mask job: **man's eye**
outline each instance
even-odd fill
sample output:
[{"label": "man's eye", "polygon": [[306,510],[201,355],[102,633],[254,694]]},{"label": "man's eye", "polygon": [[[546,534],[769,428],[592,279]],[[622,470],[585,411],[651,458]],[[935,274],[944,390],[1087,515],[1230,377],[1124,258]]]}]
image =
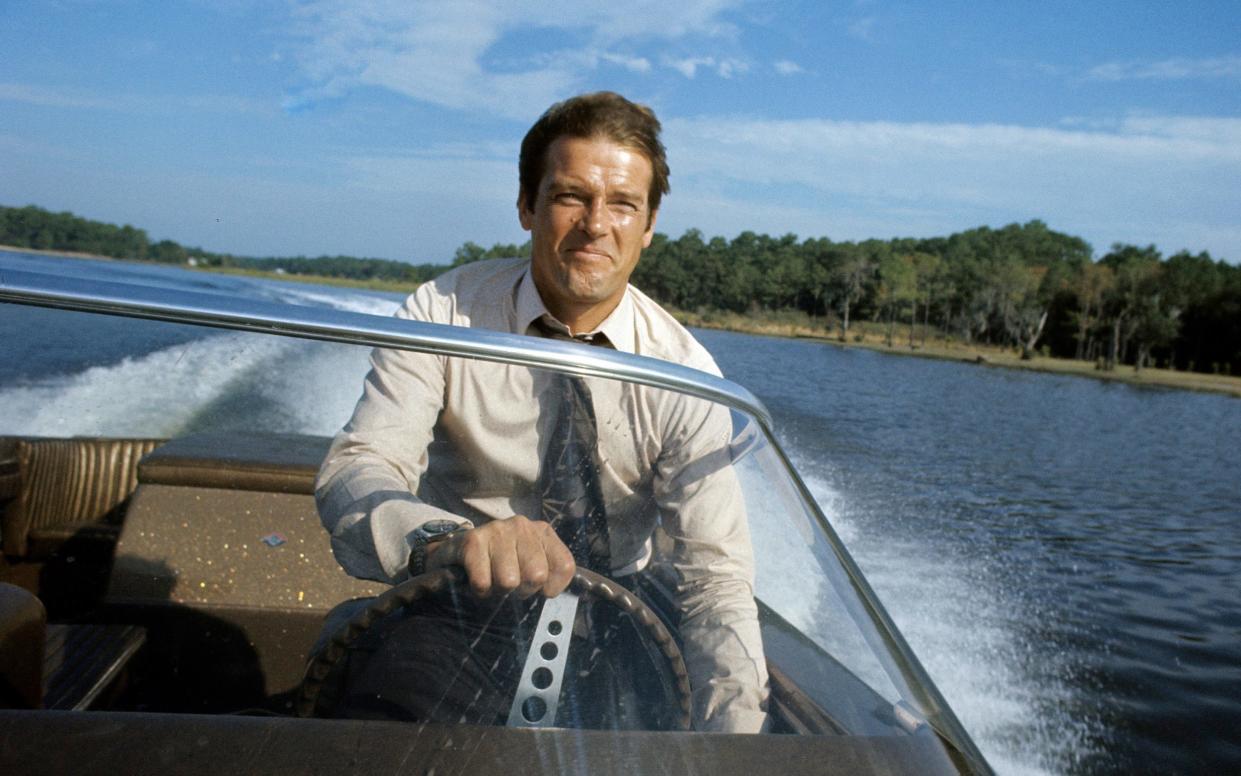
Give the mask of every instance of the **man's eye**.
[{"label": "man's eye", "polygon": [[555,201],[560,204],[571,205],[580,205],[584,201],[582,197],[576,193],[566,192],[555,195]]}]

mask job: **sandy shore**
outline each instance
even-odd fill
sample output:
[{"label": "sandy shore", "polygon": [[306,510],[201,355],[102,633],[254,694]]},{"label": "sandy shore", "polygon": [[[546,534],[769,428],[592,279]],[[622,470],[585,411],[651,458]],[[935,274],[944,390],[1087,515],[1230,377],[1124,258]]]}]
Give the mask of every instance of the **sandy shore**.
[{"label": "sandy shore", "polygon": [[195,268],[183,267],[200,271],[255,277],[280,281],[393,292],[412,293],[420,284],[385,280],[372,280],[272,272],[231,267],[199,267]]}]

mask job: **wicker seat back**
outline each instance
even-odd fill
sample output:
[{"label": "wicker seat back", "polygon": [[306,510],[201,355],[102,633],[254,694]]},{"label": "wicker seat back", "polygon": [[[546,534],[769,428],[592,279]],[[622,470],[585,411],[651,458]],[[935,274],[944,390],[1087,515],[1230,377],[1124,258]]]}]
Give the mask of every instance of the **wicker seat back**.
[{"label": "wicker seat back", "polygon": [[27,557],[32,539],[43,538],[52,542],[67,539],[83,527],[108,525],[117,510],[136,488],[138,461],[163,441],[150,439],[103,439],[76,438],[72,439],[18,439],[16,453],[20,480],[18,496],[5,510],[2,524],[4,553],[11,556]]}]

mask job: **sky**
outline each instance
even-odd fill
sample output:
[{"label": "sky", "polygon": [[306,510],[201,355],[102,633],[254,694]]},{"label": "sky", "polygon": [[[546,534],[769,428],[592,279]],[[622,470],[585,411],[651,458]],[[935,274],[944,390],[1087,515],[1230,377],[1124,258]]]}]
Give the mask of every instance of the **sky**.
[{"label": "sky", "polygon": [[1090,242],[1098,258],[1116,242],[1157,246],[1166,256],[1183,249],[1241,263],[1241,1],[957,2],[670,0],[611,2],[294,2],[290,0],[0,0],[0,206],[37,206],[146,229],[152,238],[247,256],[346,254],[439,264],[467,240],[484,245],[525,241],[515,210],[518,146],[526,130],[551,103],[577,93],[610,88],[653,108],[662,121],[672,174],[657,229],[675,238],[690,229],[731,238],[743,231],[838,240],[933,236],[1036,219]]}]

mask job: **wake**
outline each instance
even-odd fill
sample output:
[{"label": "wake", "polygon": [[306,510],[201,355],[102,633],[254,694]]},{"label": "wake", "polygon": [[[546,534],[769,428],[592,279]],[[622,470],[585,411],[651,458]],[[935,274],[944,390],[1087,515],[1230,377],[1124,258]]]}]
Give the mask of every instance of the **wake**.
[{"label": "wake", "polygon": [[[859,519],[846,499],[829,484],[834,473],[811,473],[824,467],[791,450],[790,455],[813,495],[933,680],[997,773],[1024,776],[1064,773],[1090,752],[1090,724],[1062,712],[1070,693],[1060,661],[1014,625],[1040,615],[1034,604],[993,574],[984,561],[964,548],[937,548],[932,537],[876,531],[881,521]],[[829,624],[818,622],[818,631]]]},{"label": "wake", "polygon": [[[205,328],[202,337],[142,355],[0,390],[0,402],[6,417],[1,433],[34,436],[121,436],[170,437],[193,431],[239,429],[331,435],[348,419],[368,367],[369,348],[328,344],[248,333],[217,333]],[[281,289],[274,295],[278,301],[388,316],[397,306],[396,301],[362,294],[338,295],[297,288]]]}]

